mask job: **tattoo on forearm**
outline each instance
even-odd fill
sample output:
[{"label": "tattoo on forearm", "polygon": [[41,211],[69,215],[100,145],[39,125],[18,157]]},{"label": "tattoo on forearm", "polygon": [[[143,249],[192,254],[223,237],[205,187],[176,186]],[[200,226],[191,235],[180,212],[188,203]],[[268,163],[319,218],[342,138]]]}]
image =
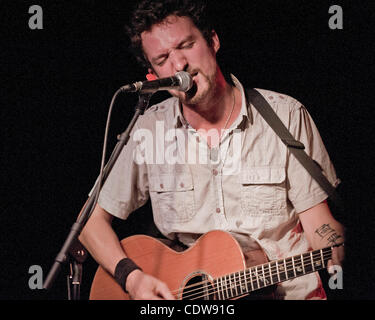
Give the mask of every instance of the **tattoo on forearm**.
[{"label": "tattoo on forearm", "polygon": [[323,224],[322,226],[315,230],[315,234],[316,233],[322,238],[323,238],[330,233],[334,232],[335,230],[331,228],[329,224]]},{"label": "tattoo on forearm", "polygon": [[323,239],[327,237],[328,245],[336,245],[338,239],[342,238],[342,236],[337,233],[335,229],[334,229],[328,224],[323,224],[322,226],[315,230],[315,234],[316,232],[320,238]]},{"label": "tattoo on forearm", "polygon": [[337,234],[338,233],[334,233],[327,238],[327,239],[329,243],[329,244],[334,245],[338,244],[337,243],[336,241],[340,238],[342,238],[342,236]]}]

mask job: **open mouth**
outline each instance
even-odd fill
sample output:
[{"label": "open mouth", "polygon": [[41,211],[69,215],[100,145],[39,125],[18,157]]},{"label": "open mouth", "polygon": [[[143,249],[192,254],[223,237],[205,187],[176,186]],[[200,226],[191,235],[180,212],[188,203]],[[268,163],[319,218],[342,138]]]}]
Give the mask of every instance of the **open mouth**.
[{"label": "open mouth", "polygon": [[[191,98],[196,94],[197,90],[197,85],[195,81],[194,82],[193,80],[193,84],[192,87],[186,92],[186,96],[189,100]],[[194,80],[194,75],[192,75],[193,79]]]},{"label": "open mouth", "polygon": [[186,97],[189,99],[195,95],[197,91],[197,85],[195,81],[194,81],[197,75],[198,75],[198,71],[193,71],[195,72],[191,72],[190,74],[193,80],[193,84],[191,88],[186,92]]},{"label": "open mouth", "polygon": [[191,74],[192,78],[194,79],[198,74],[198,72],[195,72]]}]

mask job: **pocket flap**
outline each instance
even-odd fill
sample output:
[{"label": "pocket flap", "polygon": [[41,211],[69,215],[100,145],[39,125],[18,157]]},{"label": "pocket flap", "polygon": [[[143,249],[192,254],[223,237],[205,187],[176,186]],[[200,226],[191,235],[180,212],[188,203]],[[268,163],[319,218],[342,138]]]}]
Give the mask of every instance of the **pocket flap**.
[{"label": "pocket flap", "polygon": [[150,191],[157,192],[180,191],[184,191],[193,190],[193,183],[191,174],[187,173],[178,173],[177,175],[167,174],[150,177]]},{"label": "pocket flap", "polygon": [[253,167],[251,168],[247,168],[241,171],[241,175],[240,179],[242,184],[278,184],[284,182],[286,177],[285,171],[285,167]]}]

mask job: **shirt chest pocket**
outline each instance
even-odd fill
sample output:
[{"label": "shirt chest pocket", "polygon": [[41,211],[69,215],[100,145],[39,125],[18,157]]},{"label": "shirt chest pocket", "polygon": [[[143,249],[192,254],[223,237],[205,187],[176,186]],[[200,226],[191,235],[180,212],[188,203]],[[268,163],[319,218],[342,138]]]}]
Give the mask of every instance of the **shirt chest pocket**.
[{"label": "shirt chest pocket", "polygon": [[286,176],[284,167],[251,167],[241,171],[240,177],[241,189],[241,210],[243,215],[249,216],[282,216],[286,211],[287,205]]},{"label": "shirt chest pocket", "polygon": [[150,194],[153,205],[155,220],[159,223],[171,225],[190,221],[195,214],[194,187],[192,176],[190,173],[182,173],[169,174],[160,174],[150,177]]}]

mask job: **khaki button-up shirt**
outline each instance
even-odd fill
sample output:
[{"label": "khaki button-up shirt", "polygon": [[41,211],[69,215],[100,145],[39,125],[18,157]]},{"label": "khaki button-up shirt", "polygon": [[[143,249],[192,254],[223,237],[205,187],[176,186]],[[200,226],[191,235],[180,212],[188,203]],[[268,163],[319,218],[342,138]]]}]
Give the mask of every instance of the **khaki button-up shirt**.
[{"label": "khaki button-up shirt", "polygon": [[[221,133],[211,132],[221,135],[221,143],[215,148],[210,149],[202,135],[188,124],[182,114],[179,100],[173,97],[149,108],[136,124],[129,142],[125,147],[102,189],[99,199],[100,206],[116,217],[126,219],[130,213],[144,204],[150,197],[152,205],[155,224],[164,235],[172,240],[176,237],[189,247],[201,235],[211,230],[218,229],[230,232],[239,242],[244,250],[262,247],[270,260],[283,258],[308,251],[309,247],[299,221],[298,213],[310,208],[325,200],[327,196],[288,150],[252,105],[247,101],[244,89],[236,78],[232,77],[235,84],[242,92],[242,106],[240,114],[228,130]],[[304,106],[292,97],[267,90],[257,89],[267,100],[295,138],[305,144],[305,150],[321,167],[325,175],[335,187],[339,182],[316,126]],[[318,273],[314,273],[279,284],[277,291],[280,297],[290,299],[325,298]]]}]

